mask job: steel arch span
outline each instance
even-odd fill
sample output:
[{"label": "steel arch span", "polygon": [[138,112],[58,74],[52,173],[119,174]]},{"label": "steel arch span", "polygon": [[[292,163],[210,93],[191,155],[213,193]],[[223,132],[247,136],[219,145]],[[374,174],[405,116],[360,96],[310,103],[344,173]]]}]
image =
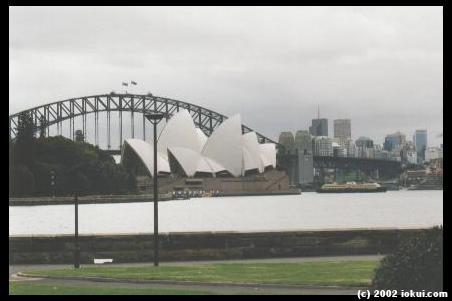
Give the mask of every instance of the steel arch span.
[{"label": "steel arch span", "polygon": [[[73,98],[46,104],[23,111],[9,116],[9,133],[11,138],[16,137],[16,129],[18,125],[19,116],[24,113],[29,113],[32,117],[34,122],[35,130],[38,130],[42,123],[46,130],[49,136],[49,127],[53,125],[57,125],[57,134],[61,136],[62,128],[62,122],[68,120],[69,126],[70,138],[74,140],[74,119],[82,115],[82,129],[84,136],[86,132],[87,115],[94,114],[94,124],[95,144],[98,145],[99,137],[99,112],[106,112],[107,116],[107,124],[108,148],[110,148],[111,130],[111,112],[119,112],[118,116],[119,120],[119,140],[121,146],[123,141],[122,124],[122,112],[130,112],[132,121],[131,126],[132,137],[134,137],[134,113],[141,115],[143,130],[143,138],[145,138],[146,125],[144,113],[153,112],[158,112],[165,113],[168,118],[181,109],[185,109],[189,111],[196,125],[209,137],[214,129],[222,123],[227,117],[221,114],[203,107],[186,102],[152,95],[128,94],[111,93],[105,94]],[[260,143],[275,143],[278,147],[278,143],[257,132],[256,133]],[[242,132],[246,133],[254,130],[242,124]]]}]

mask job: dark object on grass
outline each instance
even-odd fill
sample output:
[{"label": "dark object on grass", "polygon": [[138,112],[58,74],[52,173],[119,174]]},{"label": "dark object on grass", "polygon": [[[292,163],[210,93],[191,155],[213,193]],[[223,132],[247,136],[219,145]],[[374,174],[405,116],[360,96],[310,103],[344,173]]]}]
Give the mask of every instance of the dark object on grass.
[{"label": "dark object on grass", "polygon": [[442,291],[443,287],[443,226],[427,229],[414,237],[410,239],[402,241],[394,253],[384,258],[376,272],[372,283],[374,288],[379,289],[415,290],[419,291],[423,290],[430,291]]}]

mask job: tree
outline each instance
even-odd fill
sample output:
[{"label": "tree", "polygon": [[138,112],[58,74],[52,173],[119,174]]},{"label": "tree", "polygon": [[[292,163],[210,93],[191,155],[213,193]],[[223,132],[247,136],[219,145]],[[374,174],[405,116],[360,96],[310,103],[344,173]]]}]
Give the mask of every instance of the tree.
[{"label": "tree", "polygon": [[[135,177],[121,166],[116,164],[112,156],[95,146],[85,142],[75,142],[62,136],[44,137],[33,141],[33,159],[28,165],[22,164],[10,164],[10,196],[17,196],[31,195],[35,196],[44,195],[51,195],[55,193],[59,196],[70,195],[77,191],[81,194],[104,194],[136,192],[136,182]],[[10,145],[10,152],[15,153],[16,145],[13,141]],[[55,186],[51,185],[51,175],[55,176]]]},{"label": "tree", "polygon": [[33,194],[35,187],[35,179],[33,174],[27,166],[21,165],[10,168],[9,181],[9,186],[10,196],[29,196]]},{"label": "tree", "polygon": [[33,118],[30,113],[26,112],[20,114],[18,120],[18,125],[16,129],[17,133],[16,138],[14,149],[14,163],[17,165],[22,164],[29,167],[34,161],[35,139],[35,127],[34,123]]},{"label": "tree", "polygon": [[116,164],[113,158],[106,152],[88,143],[77,143],[61,136],[42,139],[37,141],[36,161],[34,173],[36,177],[38,191],[50,193],[49,188],[49,174],[51,170],[55,170],[56,184],[55,188],[58,195],[65,195],[73,193],[76,187],[73,177],[75,174],[80,173],[78,178],[83,183],[81,193],[98,194],[105,194],[134,192],[136,188],[135,178],[121,166]]},{"label": "tree", "polygon": [[385,257],[376,271],[373,281],[373,286],[377,289],[415,290],[442,291],[443,287],[443,227],[435,227],[435,228],[423,230],[422,232],[413,238],[402,241],[394,253]]}]

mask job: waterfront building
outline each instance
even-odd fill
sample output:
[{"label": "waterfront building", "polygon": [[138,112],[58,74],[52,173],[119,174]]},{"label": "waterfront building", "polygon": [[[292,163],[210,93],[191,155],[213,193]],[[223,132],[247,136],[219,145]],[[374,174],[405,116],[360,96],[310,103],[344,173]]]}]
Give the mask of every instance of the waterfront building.
[{"label": "waterfront building", "polygon": [[371,148],[366,148],[365,151],[365,158],[371,159],[375,159],[375,151],[374,147],[369,147]]},{"label": "waterfront building", "polygon": [[390,157],[390,153],[387,151],[382,149],[378,149],[378,151],[376,148],[375,153],[375,159],[385,160],[389,160],[391,159]]},{"label": "waterfront building", "polygon": [[357,155],[356,146],[354,141],[350,138],[351,139],[340,139],[340,142],[343,147],[346,148],[347,157],[356,157]]},{"label": "waterfront building", "polygon": [[388,134],[385,138],[384,147],[384,149],[388,151],[392,151],[395,147],[402,145],[406,142],[406,138],[405,134],[404,134],[399,131],[396,132],[392,134]]},{"label": "waterfront building", "polygon": [[333,141],[332,144],[333,152],[333,156],[338,157],[346,157],[347,155],[347,150],[337,142],[335,141]]},{"label": "waterfront building", "polygon": [[298,157],[298,183],[301,185],[313,183],[314,179],[314,172],[313,155],[311,154],[300,154]]},{"label": "waterfront building", "polygon": [[317,156],[333,156],[333,154],[332,139],[325,136],[318,136],[313,138],[314,142],[314,155]]},{"label": "waterfront building", "polygon": [[309,129],[309,133],[313,136],[328,136],[328,119],[324,118],[319,118],[317,119],[312,119],[312,124]]},{"label": "waterfront building", "polygon": [[373,141],[373,140],[368,137],[366,137],[360,136],[355,142],[356,147],[357,151],[357,157],[362,158],[374,158],[375,156]]},{"label": "waterfront building", "polygon": [[404,145],[403,146],[404,149],[409,150],[414,150],[415,152],[416,148],[415,145],[413,141],[406,141]]},{"label": "waterfront building", "polygon": [[285,132],[281,132],[279,138],[278,143],[283,146],[284,155],[285,154],[295,154],[295,143],[293,133],[289,131],[283,131]]},{"label": "waterfront building", "polygon": [[[262,173],[268,168],[276,168],[276,153],[275,144],[270,143],[258,144],[256,132],[242,133],[242,127],[240,115],[235,115],[227,119],[208,137],[196,127],[189,112],[183,109],[178,112],[167,122],[158,139],[157,158],[157,171],[159,176],[173,174],[188,177],[205,177],[228,176],[238,177],[251,173]],[[121,163],[127,166],[129,162],[141,162],[140,166],[153,178],[154,172],[153,145],[139,139],[126,139],[122,147]]]},{"label": "waterfront building", "polygon": [[312,154],[312,138],[308,131],[306,130],[300,130],[296,132],[296,133],[294,141],[295,147],[299,152]]},{"label": "waterfront building", "polygon": [[362,147],[369,148],[373,148],[374,144],[372,139],[368,137],[360,136],[355,142],[356,147]]},{"label": "waterfront building", "polygon": [[314,178],[313,155],[312,138],[307,130],[300,130],[296,132],[295,139],[295,148],[297,149],[298,161],[298,183],[302,185],[312,183]]},{"label": "waterfront building", "polygon": [[334,138],[332,139],[333,151],[333,156],[343,157],[347,157],[347,147],[349,142],[349,138]]},{"label": "waterfront building", "polygon": [[390,160],[399,161],[401,161],[401,154],[399,150],[397,149],[393,149],[393,150],[389,152],[389,156]]},{"label": "waterfront building", "polygon": [[351,138],[351,120],[349,119],[337,119],[333,121],[334,127],[334,138]]},{"label": "waterfront building", "polygon": [[[406,163],[417,164],[417,154],[415,155],[412,153],[416,153],[416,150],[413,142],[409,141],[406,141],[405,143],[401,145],[397,145],[394,149],[395,151],[399,151],[400,153],[401,158],[402,162]],[[413,162],[413,158],[416,158],[416,162]]]},{"label": "waterfront building", "polygon": [[417,152],[414,150],[408,150],[406,153],[406,162],[408,162],[410,164],[416,164],[418,163],[417,156]]},{"label": "waterfront building", "polygon": [[420,129],[415,131],[413,138],[413,142],[414,142],[418,157],[418,163],[422,163],[425,159],[425,152],[427,148],[427,130],[423,129]]},{"label": "waterfront building", "polygon": [[428,147],[425,152],[425,161],[429,162],[429,161],[443,158],[443,148],[441,147]]}]

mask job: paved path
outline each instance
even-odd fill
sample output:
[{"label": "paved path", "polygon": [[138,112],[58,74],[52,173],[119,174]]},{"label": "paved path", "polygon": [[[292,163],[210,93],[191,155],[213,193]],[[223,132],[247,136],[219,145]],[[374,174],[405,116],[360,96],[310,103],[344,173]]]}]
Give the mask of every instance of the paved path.
[{"label": "paved path", "polygon": [[[358,289],[354,288],[316,287],[285,286],[271,285],[253,285],[203,284],[161,283],[136,283],[116,281],[110,282],[106,282],[86,280],[52,279],[40,278],[29,278],[17,277],[16,273],[32,270],[69,268],[72,265],[62,264],[57,265],[10,265],[9,268],[10,281],[33,281],[41,284],[56,285],[76,285],[102,287],[100,286],[110,287],[114,285],[116,287],[139,288],[147,288],[151,287],[155,288],[178,289],[211,292],[217,294],[288,294],[301,295],[305,294],[334,295],[356,295]],[[330,261],[353,260],[357,261],[364,260],[380,260],[383,256],[378,255],[367,255],[363,256],[350,256],[316,257],[283,258],[261,259],[235,260],[209,261],[162,262],[161,265],[166,266],[220,263],[295,263],[319,261]],[[123,263],[121,264],[109,264],[112,266],[152,266],[154,263]],[[94,266],[92,265],[83,265],[86,266]]]}]

